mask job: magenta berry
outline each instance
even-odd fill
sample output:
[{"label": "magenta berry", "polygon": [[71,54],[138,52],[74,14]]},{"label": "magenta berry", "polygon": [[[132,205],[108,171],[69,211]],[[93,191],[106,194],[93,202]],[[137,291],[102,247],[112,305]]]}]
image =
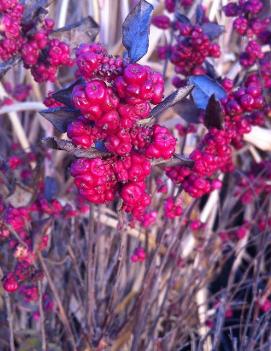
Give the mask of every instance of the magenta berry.
[{"label": "magenta berry", "polygon": [[18,290],[19,286],[18,282],[14,274],[12,273],[8,273],[6,277],[4,278],[3,287],[7,292],[12,293]]}]

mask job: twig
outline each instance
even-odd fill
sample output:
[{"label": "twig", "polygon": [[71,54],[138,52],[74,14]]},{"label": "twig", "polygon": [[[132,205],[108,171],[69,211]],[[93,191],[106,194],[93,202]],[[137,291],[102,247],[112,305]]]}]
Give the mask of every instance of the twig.
[{"label": "twig", "polygon": [[95,231],[95,224],[93,212],[93,208],[90,208],[89,225],[87,232],[87,300],[86,298],[87,306],[86,310],[87,314],[87,322],[89,337],[90,341],[92,341],[94,332],[94,316],[95,294],[95,278],[94,255],[94,249],[95,237],[94,239]]},{"label": "twig", "polygon": [[6,304],[7,310],[7,318],[9,326],[9,330],[10,334],[9,333],[10,347],[10,351],[15,351],[15,345],[14,334],[13,317],[11,303],[9,294],[6,292],[4,293],[5,297]]},{"label": "twig", "polygon": [[41,336],[42,344],[42,351],[47,351],[46,335],[45,328],[45,320],[43,306],[43,299],[42,286],[42,282],[40,281],[38,282],[39,298],[39,305],[40,323]]},{"label": "twig", "polygon": [[59,295],[55,285],[50,274],[43,258],[40,252],[38,254],[38,258],[41,264],[43,270],[48,281],[48,283],[52,291],[55,300],[59,310],[59,315],[62,322],[67,332],[69,338],[72,345],[73,351],[77,351],[76,343],[73,334],[68,318],[65,311]]},{"label": "twig", "polygon": [[8,113],[26,111],[39,111],[45,109],[46,107],[43,103],[37,102],[24,102],[20,103],[15,103],[11,105],[4,106],[1,108],[0,109],[0,115]]}]

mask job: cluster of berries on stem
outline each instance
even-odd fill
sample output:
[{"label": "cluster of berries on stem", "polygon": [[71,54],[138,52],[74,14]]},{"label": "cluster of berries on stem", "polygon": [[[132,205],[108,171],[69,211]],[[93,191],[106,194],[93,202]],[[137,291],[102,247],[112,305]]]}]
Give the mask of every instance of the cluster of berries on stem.
[{"label": "cluster of berries on stem", "polygon": [[157,105],[163,100],[164,84],[162,76],[147,66],[127,62],[121,58],[109,56],[104,47],[99,44],[82,44],[76,51],[77,77],[81,80],[74,86],[71,96],[71,101],[75,109],[80,111],[80,116],[68,125],[67,132],[68,136],[77,147],[89,149],[102,145],[106,152],[92,159],[80,158],[74,161],[71,166],[71,173],[74,178],[80,194],[89,201],[96,204],[106,203],[114,200],[118,193],[123,202],[122,209],[131,214],[135,219],[142,219],[145,211],[151,202],[151,198],[147,191],[146,180],[151,172],[151,160],[156,159],[168,160],[174,155],[176,140],[167,128],[157,124],[145,127],[140,125],[139,121],[149,117],[152,105]]},{"label": "cluster of berries on stem", "polygon": [[35,80],[40,83],[47,81],[55,82],[57,71],[60,66],[73,66],[73,61],[71,58],[69,45],[58,39],[51,37],[54,26],[54,20],[45,17],[39,29],[37,23],[27,23],[24,18],[25,6],[17,0],[0,0],[0,31],[2,38],[0,41],[0,61],[5,62],[14,57],[19,57],[23,62],[25,68],[30,69]]}]

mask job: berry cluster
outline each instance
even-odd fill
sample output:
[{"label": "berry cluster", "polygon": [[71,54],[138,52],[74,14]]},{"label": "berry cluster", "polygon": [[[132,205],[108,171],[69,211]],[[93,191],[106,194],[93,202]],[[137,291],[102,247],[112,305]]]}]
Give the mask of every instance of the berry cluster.
[{"label": "berry cluster", "polygon": [[203,139],[196,149],[190,154],[190,158],[194,161],[194,167],[191,169],[186,166],[175,166],[166,168],[166,173],[173,182],[182,185],[185,191],[195,198],[200,197],[209,192],[222,186],[219,180],[211,178],[219,171],[227,171],[232,169],[232,165],[231,156],[232,152],[230,144],[231,140],[226,131],[213,128],[203,137]]},{"label": "berry cluster", "polygon": [[[105,156],[89,159],[79,159],[73,162],[70,173],[75,177],[75,183],[81,195],[91,202],[98,204],[105,203],[113,200],[118,192],[123,202],[123,210],[131,214],[137,219],[142,219],[146,208],[150,205],[151,199],[147,191],[145,182],[151,171],[151,159],[171,159],[175,150],[176,141],[168,129],[156,124],[151,127],[141,127],[137,122],[148,117],[151,110],[151,105],[160,103],[163,97],[163,80],[161,75],[153,71],[150,67],[125,62],[119,58],[113,58],[107,54],[105,49],[100,44],[84,45],[77,48],[76,59],[78,68],[77,75],[81,80],[73,89],[71,98],[73,105],[81,114],[76,120],[68,125],[67,132],[69,137],[76,146],[88,149],[101,144],[106,152]],[[103,73],[106,66],[108,68],[107,75]]]},{"label": "berry cluster", "polygon": [[220,49],[218,44],[213,42],[209,39],[208,35],[204,33],[202,28],[198,25],[189,25],[180,23],[177,27],[179,32],[179,39],[177,43],[171,48],[170,58],[171,62],[175,65],[175,69],[176,73],[186,76],[193,74],[201,74],[205,72],[202,66],[206,58],[209,57],[218,58],[220,55]]},{"label": "berry cluster", "polygon": [[263,91],[260,79],[257,75],[251,73],[244,82],[244,87],[242,87],[232,91],[228,90],[228,97],[222,102],[225,110],[225,126],[231,139],[231,142],[234,147],[238,148],[242,147],[243,143],[242,139],[244,134],[250,132],[252,125],[264,125],[264,116],[263,114],[266,108],[263,93]]},{"label": "berry cluster", "polygon": [[[219,58],[220,54],[220,49],[218,44],[213,42],[212,41],[199,24],[185,23],[178,19],[178,15],[173,22],[165,15],[153,17],[153,24],[161,29],[166,29],[170,28],[174,31],[174,35],[177,41],[170,45],[166,45],[158,47],[158,55],[160,59],[164,60],[168,58],[175,66],[175,72],[185,77],[186,77],[192,74],[203,74],[205,71],[203,64],[207,57]],[[178,77],[173,78],[173,84],[179,88],[184,82]]]},{"label": "berry cluster", "polygon": [[[194,160],[194,165],[192,169],[184,166],[178,166],[167,168],[167,174],[176,184],[182,184],[184,190],[194,197],[199,197],[213,190],[221,187],[221,182],[212,178],[218,171],[227,172],[231,171],[235,168],[232,163],[232,147],[239,148],[243,147],[243,135],[251,131],[251,125],[264,125],[266,108],[260,78],[255,74],[250,74],[244,82],[244,86],[234,90],[232,82],[228,79],[223,79],[222,84],[228,93],[226,98],[221,101],[225,115],[225,122],[224,129],[220,130],[214,129],[209,130],[197,148],[190,155],[190,159]],[[180,132],[183,134],[183,127]]]},{"label": "berry cluster", "polygon": [[76,62],[78,69],[77,75],[85,79],[89,79],[92,77],[98,77],[110,81],[120,73],[122,72],[123,68],[123,59],[119,57],[115,57],[108,54],[105,48],[99,43],[96,43],[91,45],[87,44],[81,44],[76,50]]},{"label": "berry cluster", "polygon": [[57,69],[61,66],[72,66],[73,62],[70,56],[70,50],[69,45],[57,39],[49,37],[54,27],[54,21],[50,19],[46,19],[41,29],[34,34],[28,36],[27,41],[21,46],[21,57],[24,63],[25,68],[29,68],[34,78],[37,82],[51,81],[54,82],[56,78]]},{"label": "berry cluster", "polygon": [[254,40],[250,40],[252,41],[249,41],[245,49],[245,53],[244,51],[240,56],[240,62],[243,67],[248,68],[254,65],[259,59],[263,58],[264,55],[261,49],[261,48],[260,44],[256,41]]},{"label": "berry cluster", "polygon": [[0,3],[0,16],[1,14],[0,27],[1,38],[0,43],[0,58],[3,62],[9,60],[12,56],[16,54],[22,45],[24,40],[22,36],[21,29],[21,23],[23,15],[24,10],[24,6],[17,0],[1,0]]},{"label": "berry cluster", "polygon": [[258,36],[262,33],[267,30],[270,20],[269,18],[261,18],[257,17],[257,16],[263,8],[263,4],[261,0],[239,0],[238,3],[232,2],[228,3],[223,9],[227,17],[236,17],[233,23],[233,27],[241,36],[245,35],[249,37]]},{"label": "berry cluster", "polygon": [[182,213],[182,208],[178,201],[175,201],[173,197],[169,197],[165,200],[164,205],[164,209],[165,217],[169,219],[173,219],[180,216]]},{"label": "berry cluster", "polygon": [[227,17],[236,17],[233,23],[233,28],[239,35],[247,37],[248,43],[246,47],[244,52],[240,56],[240,64],[246,68],[253,66],[260,59],[262,59],[264,55],[261,48],[261,45],[270,43],[270,39],[271,33],[269,29],[270,22],[270,18],[262,16],[258,17],[260,12],[263,8],[263,4],[261,0],[239,0],[239,3],[228,3],[223,9]]},{"label": "berry cluster", "polygon": [[6,61],[15,56],[19,56],[23,61],[25,68],[29,68],[34,78],[37,82],[51,81],[55,82],[57,70],[61,65],[70,66],[74,64],[70,56],[70,50],[69,45],[57,39],[50,38],[54,25],[54,21],[48,18],[44,20],[41,29],[34,28],[23,22],[23,15],[26,7],[17,0],[11,1],[4,0],[0,2],[0,15],[2,15],[0,26],[0,31],[3,38],[0,42],[0,57],[1,61]]}]

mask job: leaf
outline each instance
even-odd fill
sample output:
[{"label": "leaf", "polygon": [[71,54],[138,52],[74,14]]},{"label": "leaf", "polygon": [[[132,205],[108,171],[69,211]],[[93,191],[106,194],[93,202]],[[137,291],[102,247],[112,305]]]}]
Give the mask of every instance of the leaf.
[{"label": "leaf", "polygon": [[47,201],[51,201],[57,195],[58,191],[58,185],[55,178],[54,177],[46,176],[45,178],[44,195]]},{"label": "leaf", "polygon": [[69,107],[73,108],[72,97],[72,92],[74,87],[79,84],[82,83],[82,79],[77,79],[76,81],[69,85],[65,88],[59,90],[53,93],[52,96],[56,101],[60,102]]},{"label": "leaf", "polygon": [[178,12],[175,15],[176,19],[181,23],[186,24],[191,24],[191,22],[189,18],[182,14]]},{"label": "leaf", "polygon": [[99,27],[98,25],[91,16],[88,16],[77,22],[70,25],[65,26],[54,31],[53,30],[53,35],[57,37],[61,40],[68,42],[71,48],[75,48],[84,42],[89,43],[94,41],[97,36],[99,32]]},{"label": "leaf", "polygon": [[205,75],[199,75],[197,76],[192,76],[188,79],[190,83],[195,85],[195,87],[192,92],[192,96],[195,103],[198,108],[202,109],[206,109],[210,97],[214,94],[217,99],[222,99],[226,97],[226,93],[222,86],[214,80]]},{"label": "leaf", "polygon": [[177,160],[181,161],[181,164],[188,167],[192,168],[193,167],[195,162],[194,161],[194,160],[188,158],[187,156],[183,155],[174,154],[174,158],[179,159]]},{"label": "leaf", "polygon": [[207,72],[206,72],[209,77],[216,80],[216,79],[220,78],[219,77],[214,67],[214,65],[207,60],[205,60],[204,65],[205,63],[205,67]]},{"label": "leaf", "polygon": [[7,61],[0,63],[0,81],[3,77],[8,71],[10,69],[16,64],[19,62],[19,58],[15,56],[16,57],[14,57]]},{"label": "leaf", "polygon": [[200,111],[201,110],[197,108],[194,102],[190,99],[184,99],[176,104],[174,107],[174,111],[182,118],[187,122],[192,123],[199,123]]},{"label": "leaf", "polygon": [[194,160],[190,159],[186,156],[184,155],[180,155],[174,154],[174,158],[167,160],[161,159],[155,160],[151,162],[152,166],[166,167],[179,166],[185,166],[191,168],[194,166]]},{"label": "leaf", "polygon": [[148,49],[149,43],[149,30],[151,19],[151,15],[153,11],[153,6],[144,0],[140,0],[139,2],[132,10],[128,15],[125,20],[122,27],[122,41],[124,46],[128,52],[128,56],[132,62],[136,62],[143,57],[146,53]]},{"label": "leaf", "polygon": [[74,109],[67,107],[57,107],[55,108],[50,108],[43,110],[39,112],[42,116],[52,123],[55,128],[62,133],[66,133],[68,125],[76,119],[80,114],[80,112]]},{"label": "leaf", "polygon": [[30,189],[24,188],[17,184],[16,183],[12,193],[7,199],[8,203],[12,205],[12,206],[16,208],[19,207],[27,206],[30,202],[33,196],[33,194]]},{"label": "leaf", "polygon": [[66,151],[70,153],[76,157],[83,158],[81,157],[88,158],[105,157],[110,155],[109,153],[98,151],[97,150],[93,148],[87,149],[82,149],[75,146],[70,141],[57,139],[53,137],[48,137],[50,138],[46,138],[42,139],[42,143],[49,148],[57,150],[61,150]]},{"label": "leaf", "polygon": [[206,109],[204,121],[205,126],[209,129],[212,128],[222,129],[223,127],[223,122],[224,118],[222,109],[220,101],[216,99],[215,95],[213,94],[210,98]]},{"label": "leaf", "polygon": [[48,13],[45,9],[49,4],[49,0],[23,0],[22,3],[24,4],[25,8],[22,21],[23,26],[26,27],[27,32],[31,29]]},{"label": "leaf", "polygon": [[161,114],[161,113],[174,105],[178,102],[182,100],[187,96],[190,94],[194,87],[194,85],[188,85],[186,86],[178,89],[163,100],[162,102],[152,109],[151,114],[152,117],[156,117]]},{"label": "leaf", "polygon": [[224,26],[219,25],[215,23],[203,23],[201,27],[204,33],[208,36],[210,40],[212,40],[220,36],[224,31]]}]

